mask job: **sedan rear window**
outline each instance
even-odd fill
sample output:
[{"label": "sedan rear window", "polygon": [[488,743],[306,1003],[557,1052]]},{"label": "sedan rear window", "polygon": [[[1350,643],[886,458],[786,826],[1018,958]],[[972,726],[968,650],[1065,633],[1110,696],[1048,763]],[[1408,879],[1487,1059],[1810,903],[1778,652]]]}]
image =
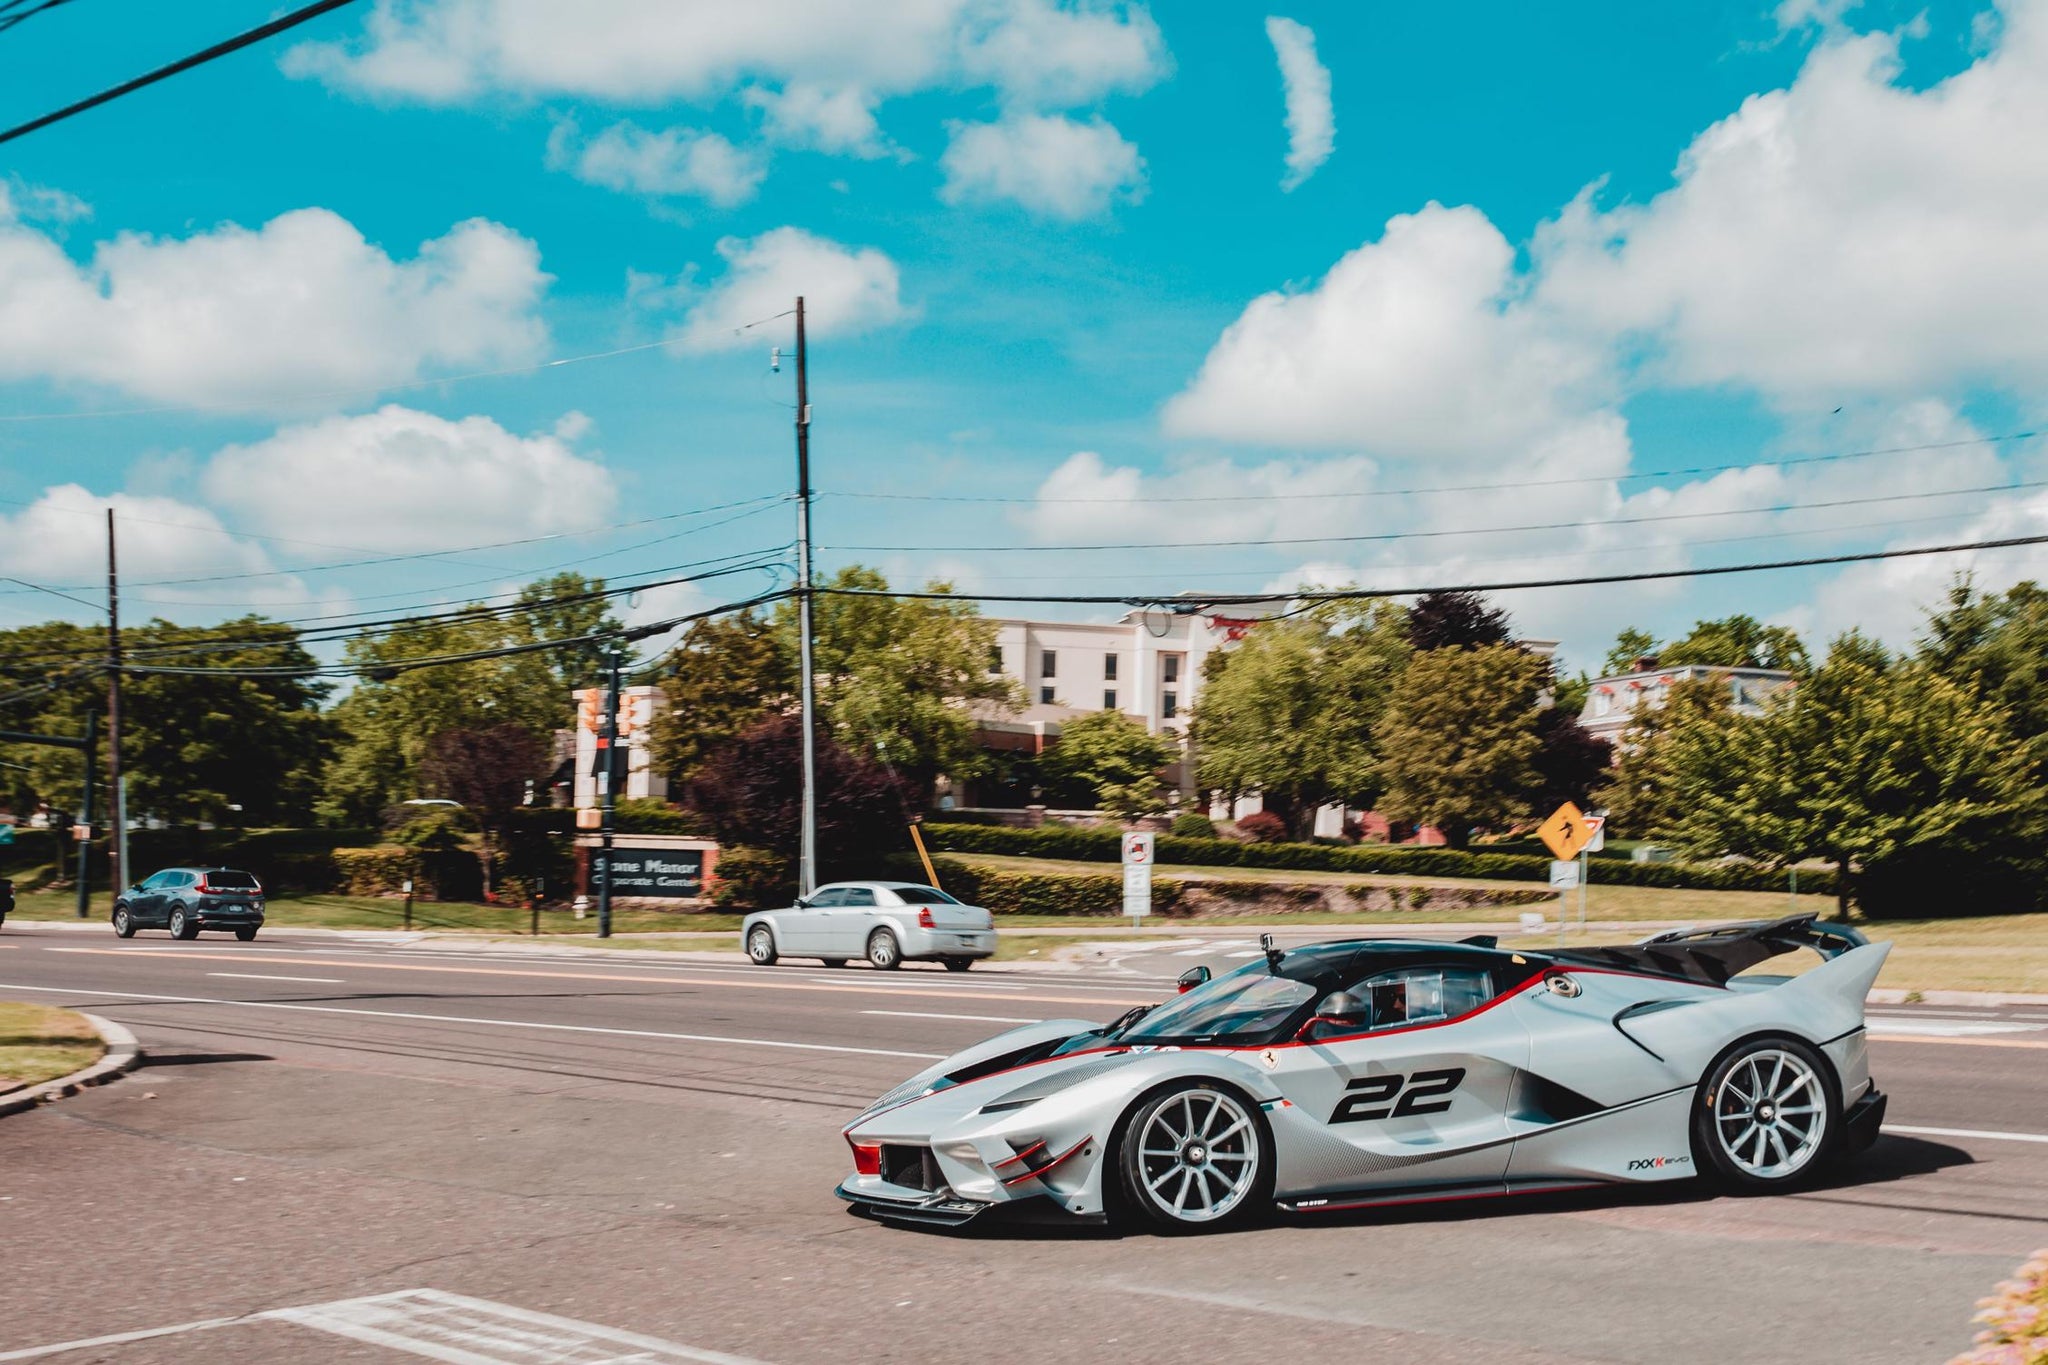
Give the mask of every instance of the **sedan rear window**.
[{"label": "sedan rear window", "polygon": [[204,880],[211,886],[218,889],[237,890],[256,890],[261,888],[256,876],[246,872],[230,870],[215,870],[204,873]]},{"label": "sedan rear window", "polygon": [[892,888],[896,895],[904,904],[915,905],[951,905],[962,904],[957,899],[936,888],[912,886],[899,886]]}]

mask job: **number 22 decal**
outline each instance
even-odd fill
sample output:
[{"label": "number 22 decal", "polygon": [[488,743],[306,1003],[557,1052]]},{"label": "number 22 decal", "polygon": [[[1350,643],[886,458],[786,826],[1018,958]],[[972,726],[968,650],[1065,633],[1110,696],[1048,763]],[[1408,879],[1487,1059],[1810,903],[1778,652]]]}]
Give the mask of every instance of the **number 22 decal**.
[{"label": "number 22 decal", "polygon": [[1372,1121],[1445,1112],[1451,1107],[1450,1094],[1454,1092],[1466,1073],[1462,1067],[1420,1071],[1409,1076],[1393,1073],[1358,1078],[1346,1084],[1347,1093],[1339,1102],[1328,1120],[1333,1123]]}]

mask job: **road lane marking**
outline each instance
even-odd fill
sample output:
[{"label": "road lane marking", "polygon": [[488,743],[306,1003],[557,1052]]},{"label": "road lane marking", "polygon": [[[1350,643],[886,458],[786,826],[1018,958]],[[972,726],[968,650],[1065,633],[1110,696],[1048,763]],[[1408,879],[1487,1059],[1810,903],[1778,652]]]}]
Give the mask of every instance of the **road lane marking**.
[{"label": "road lane marking", "polygon": [[134,993],[120,990],[86,990],[0,982],[0,989],[97,997],[112,1003],[182,1003],[358,1016],[612,1036],[649,1038],[922,1060],[940,1060],[948,1054],[942,1054],[765,1039],[510,1020],[274,1002]]},{"label": "road lane marking", "polygon": [[1923,1136],[1955,1137],[1967,1139],[1998,1140],[2048,1144],[2048,1135],[2002,1131],[1957,1129],[1941,1127],[1911,1126],[1886,1123],[1882,1127],[1883,1132]]},{"label": "road lane marking", "polygon": [[2048,1040],[2035,1040],[2008,1038],[1942,1036],[1918,1034],[1895,1034],[1887,1032],[1871,1034],[1873,1041],[1889,1043],[1894,1042],[1921,1045],[1946,1045],[2025,1049],[2048,1049]]},{"label": "road lane marking", "polygon": [[[987,993],[973,989],[830,983],[809,978],[781,981],[694,975],[620,975],[616,973],[526,970],[490,967],[416,963],[377,963],[377,970],[528,978],[543,980],[573,980],[732,987],[737,988],[987,1000]],[[1080,1004],[1149,1003],[1128,997],[1094,997],[1031,995],[1031,1001]],[[337,962],[324,958],[278,958],[270,960],[282,964],[361,968],[362,962]],[[180,955],[195,961],[246,961],[240,954],[188,952]],[[52,951],[119,956],[132,950],[113,948],[74,948]]]},{"label": "road lane marking", "polygon": [[339,978],[310,977],[257,973],[233,972],[208,972],[209,977],[249,979],[317,984],[344,984],[344,980]]},{"label": "road lane marking", "polygon": [[427,1288],[192,1322],[0,1352],[0,1362],[29,1360],[83,1350],[267,1322],[281,1322],[456,1365],[619,1365],[625,1361],[652,1365],[761,1365],[751,1358],[703,1349],[633,1332]]},{"label": "road lane marking", "polygon": [[2041,1033],[2045,1028],[2039,1024],[1984,1020],[1965,1021],[1932,1017],[1905,1019],[1869,1016],[1866,1025],[1873,1035],[1888,1036],[1906,1034],[1952,1037],[2020,1033]]},{"label": "road lane marking", "polygon": [[864,1015],[887,1016],[926,1019],[1027,1024],[1043,1022],[1040,1018],[1011,1017],[870,1009],[860,1011]]}]

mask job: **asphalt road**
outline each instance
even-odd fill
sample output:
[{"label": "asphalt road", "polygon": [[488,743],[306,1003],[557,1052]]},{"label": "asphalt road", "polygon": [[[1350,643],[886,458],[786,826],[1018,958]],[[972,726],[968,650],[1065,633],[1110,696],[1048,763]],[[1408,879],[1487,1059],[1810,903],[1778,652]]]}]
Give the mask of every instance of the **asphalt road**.
[{"label": "asphalt road", "polygon": [[1690,1186],[1290,1222],[1195,1239],[1055,1230],[941,1235],[886,1228],[850,1217],[830,1192],[849,1162],[838,1129],[860,1106],[926,1061],[1024,1019],[1105,1018],[1164,992],[1195,951],[1226,964],[1241,945],[1197,945],[1067,973],[768,969],[647,954],[408,947],[336,935],[183,944],[17,922],[0,932],[0,993],[100,1012],[136,1030],[152,1060],[131,1078],[0,1124],[0,1358],[70,1362],[866,1360],[1268,1360],[1307,1350],[1394,1361],[1939,1362],[1968,1343],[1973,1302],[2048,1235],[2048,1009],[1872,1009],[1874,1067],[1892,1098],[1891,1129],[1853,1176],[1790,1198],[1720,1199]]}]

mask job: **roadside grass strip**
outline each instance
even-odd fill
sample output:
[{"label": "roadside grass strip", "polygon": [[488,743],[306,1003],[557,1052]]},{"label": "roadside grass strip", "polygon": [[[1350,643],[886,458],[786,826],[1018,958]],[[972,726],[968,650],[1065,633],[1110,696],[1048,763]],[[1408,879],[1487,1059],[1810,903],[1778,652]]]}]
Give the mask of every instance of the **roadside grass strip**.
[{"label": "roadside grass strip", "polygon": [[105,1045],[90,1023],[75,1012],[51,1006],[15,1001],[0,1001],[0,1092],[6,1092],[66,1076],[90,1066],[105,1053]]},{"label": "roadside grass strip", "polygon": [[1979,1301],[1975,1321],[1985,1324],[1975,1337],[1972,1349],[1951,1359],[1950,1365],[2031,1365],[2048,1360],[2048,1250],[2042,1250],[2020,1267],[2012,1278],[1999,1284],[1993,1294]]}]

